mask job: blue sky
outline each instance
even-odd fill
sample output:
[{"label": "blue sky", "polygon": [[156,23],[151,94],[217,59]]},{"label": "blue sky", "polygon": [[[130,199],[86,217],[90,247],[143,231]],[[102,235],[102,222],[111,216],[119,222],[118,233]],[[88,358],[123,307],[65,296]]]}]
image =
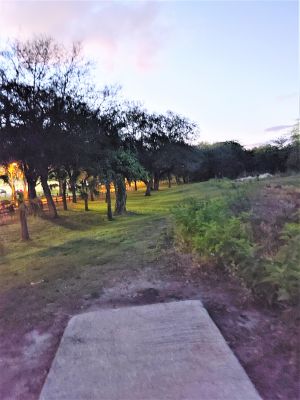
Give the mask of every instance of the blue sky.
[{"label": "blue sky", "polygon": [[196,121],[200,128],[200,141],[238,140],[248,146],[269,141],[288,132],[298,117],[299,109],[298,5],[296,1],[183,1],[148,2],[142,1],[120,2],[19,2],[1,0],[0,5],[0,38],[16,36],[27,37],[35,33],[49,34],[62,41],[82,40],[86,54],[97,61],[96,77],[100,84],[117,83],[122,84],[124,97],[141,101],[150,110],[162,112],[170,109],[185,115]]}]

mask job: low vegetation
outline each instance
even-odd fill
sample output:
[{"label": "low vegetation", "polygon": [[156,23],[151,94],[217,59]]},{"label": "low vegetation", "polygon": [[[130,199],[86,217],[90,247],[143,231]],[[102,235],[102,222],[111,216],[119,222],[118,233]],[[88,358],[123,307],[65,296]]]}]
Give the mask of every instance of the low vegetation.
[{"label": "low vegetation", "polygon": [[8,225],[1,228],[1,248],[0,261],[2,286],[7,289],[29,282],[37,282],[43,279],[56,281],[59,277],[68,280],[83,272],[88,275],[93,266],[97,266],[97,284],[106,278],[106,266],[117,265],[120,269],[126,260],[133,268],[140,267],[143,259],[155,258],[155,248],[163,229],[170,225],[168,212],[172,211],[175,218],[177,238],[187,247],[199,255],[203,262],[218,264],[232,274],[238,275],[256,295],[271,303],[278,302],[296,302],[298,293],[300,273],[299,266],[299,240],[300,230],[298,222],[299,192],[297,188],[298,177],[272,178],[269,183],[259,182],[239,184],[229,180],[213,180],[201,183],[186,185],[179,185],[170,189],[164,186],[150,198],[145,198],[142,190],[128,192],[128,215],[117,217],[112,224],[105,217],[105,200],[90,202],[88,213],[84,212],[84,205],[82,201],[72,205],[70,211],[61,211],[61,216],[58,220],[30,217],[29,221],[32,240],[25,246],[19,239],[19,224]]},{"label": "low vegetation", "polygon": [[[300,197],[299,191],[295,188],[283,188],[279,185],[264,187],[260,185],[248,185],[238,186],[228,181],[224,181],[216,184],[227,189],[217,198],[207,199],[191,198],[178,205],[173,211],[177,227],[178,238],[191,249],[195,251],[205,263],[214,263],[224,268],[231,274],[239,276],[242,280],[255,294],[271,304],[277,302],[295,302],[299,299],[300,267],[300,250],[299,245],[300,239],[299,212],[297,208]],[[275,216],[261,215],[271,209],[276,205]],[[259,210],[257,206],[261,206],[261,197],[265,202],[265,207]],[[268,195],[272,201],[272,206],[266,202]],[[289,196],[284,198],[287,191]]]}]

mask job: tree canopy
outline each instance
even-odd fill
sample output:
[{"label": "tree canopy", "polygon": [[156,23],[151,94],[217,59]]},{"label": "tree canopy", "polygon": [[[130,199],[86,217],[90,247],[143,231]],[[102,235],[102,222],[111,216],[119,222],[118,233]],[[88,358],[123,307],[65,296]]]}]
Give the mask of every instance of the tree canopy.
[{"label": "tree canopy", "polygon": [[64,208],[67,209],[66,196],[67,189],[71,189],[73,202],[77,201],[78,189],[86,202],[97,193],[97,185],[104,184],[107,190],[108,218],[112,218],[110,199],[110,186],[114,184],[116,193],[115,214],[126,213],[126,182],[141,180],[146,184],[146,195],[150,196],[152,190],[158,190],[160,181],[166,178],[170,184],[173,176],[178,183],[220,177],[235,178],[242,174],[267,172],[274,173],[289,170],[299,171],[299,122],[294,127],[289,140],[278,140],[274,143],[248,150],[235,141],[195,145],[198,134],[198,126],[184,116],[171,111],[164,113],[149,112],[141,105],[122,100],[114,88],[98,89],[92,79],[91,64],[82,57],[80,45],[75,44],[69,49],[57,43],[50,38],[41,36],[27,41],[16,41],[0,53],[0,164],[6,165],[16,160],[27,181],[30,204],[34,207],[36,203],[36,184],[40,180],[52,217],[58,217],[48,181],[53,176],[59,183],[60,191],[64,199]]}]

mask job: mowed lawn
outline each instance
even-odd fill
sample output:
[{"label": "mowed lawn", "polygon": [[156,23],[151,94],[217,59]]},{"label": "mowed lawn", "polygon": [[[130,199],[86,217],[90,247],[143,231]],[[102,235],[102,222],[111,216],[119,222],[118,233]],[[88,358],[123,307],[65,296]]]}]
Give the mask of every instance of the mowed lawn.
[{"label": "mowed lawn", "polygon": [[83,272],[88,278],[88,272],[91,268],[96,266],[98,271],[97,282],[90,282],[91,290],[96,290],[97,286],[105,279],[107,272],[111,273],[113,268],[117,271],[123,268],[141,268],[145,262],[156,256],[159,244],[163,239],[169,224],[169,210],[185,198],[192,197],[210,197],[220,193],[220,189],[211,183],[196,184],[177,186],[171,189],[164,187],[158,192],[154,192],[151,197],[145,197],[143,190],[128,193],[127,215],[115,218],[112,222],[106,220],[106,205],[104,200],[89,203],[90,212],[84,212],[82,200],[75,205],[71,204],[68,212],[60,211],[58,220],[53,220],[30,217],[28,222],[31,239],[28,243],[20,241],[19,224],[0,226],[2,249],[0,264],[0,291],[11,289],[22,284],[31,284],[42,280],[52,282],[60,278],[69,279]]},{"label": "mowed lawn", "polygon": [[[28,222],[31,239],[28,243],[20,241],[19,224],[0,226],[1,253],[0,258],[0,293],[23,284],[30,285],[43,280],[53,288],[57,279],[62,279],[66,280],[78,277],[83,273],[86,279],[85,286],[94,292],[105,279],[108,272],[110,276],[114,269],[117,273],[124,268],[133,270],[142,268],[144,264],[159,256],[159,248],[168,232],[170,225],[170,210],[182,201],[190,197],[207,198],[222,195],[223,191],[233,190],[230,181],[220,182],[212,180],[208,182],[175,186],[170,189],[164,186],[157,192],[153,192],[151,197],[144,197],[144,189],[137,192],[128,192],[127,210],[129,211],[128,215],[117,217],[110,223],[106,218],[106,205],[104,200],[89,203],[90,212],[84,212],[82,200],[77,205],[70,204],[70,210],[66,212],[60,210],[58,220],[53,220],[30,217]],[[299,182],[298,177],[272,178],[272,182],[296,186]],[[265,185],[266,181],[252,184],[254,190],[257,185]],[[89,283],[89,271],[93,272]],[[67,291],[72,291],[70,286]]]}]

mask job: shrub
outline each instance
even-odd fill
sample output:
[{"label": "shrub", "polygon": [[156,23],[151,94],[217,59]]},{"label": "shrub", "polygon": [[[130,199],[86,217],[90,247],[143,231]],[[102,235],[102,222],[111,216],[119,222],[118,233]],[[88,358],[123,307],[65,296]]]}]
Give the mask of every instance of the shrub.
[{"label": "shrub", "polygon": [[177,234],[187,243],[206,261],[214,261],[232,273],[239,275],[253,292],[271,303],[275,301],[296,301],[299,296],[300,266],[300,226],[296,223],[286,223],[281,233],[280,238],[282,243],[277,252],[272,258],[264,256],[264,249],[254,242],[250,222],[251,201],[246,191],[236,190],[223,197],[209,200],[202,200],[190,199],[179,205],[173,210],[176,226]]},{"label": "shrub", "polygon": [[246,215],[243,213],[238,217],[234,215],[229,206],[229,200],[225,198],[217,198],[217,199],[197,201],[192,199],[174,209],[173,213],[178,227],[178,232],[186,242],[190,243],[195,250],[203,257],[207,259],[214,258],[220,263],[227,267],[234,267],[253,254],[253,246],[250,239],[249,225],[243,221]]},{"label": "shrub", "polygon": [[265,266],[264,276],[261,281],[263,283],[265,282],[269,284],[276,300],[281,301],[296,301],[299,299],[300,283],[300,245],[299,247],[300,239],[300,228],[299,224],[293,223],[286,223],[281,234],[281,238],[284,242],[273,259],[266,263]]}]

